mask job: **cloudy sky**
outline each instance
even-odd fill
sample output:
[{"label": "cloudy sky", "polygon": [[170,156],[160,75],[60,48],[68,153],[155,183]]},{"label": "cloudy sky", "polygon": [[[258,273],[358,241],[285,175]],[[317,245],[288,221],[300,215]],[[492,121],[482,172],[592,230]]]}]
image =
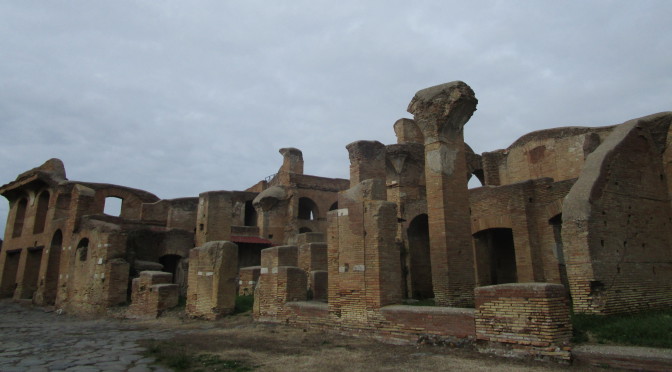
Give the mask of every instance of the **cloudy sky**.
[{"label": "cloudy sky", "polygon": [[[478,110],[465,128],[465,138],[477,153],[508,147],[517,137],[534,130],[568,125],[597,126],[613,124],[655,112],[672,110],[672,1],[337,1],[136,1],[64,1],[0,0],[0,184],[11,182],[18,174],[54,157],[64,160],[69,179],[118,184],[147,190],[162,198],[193,196],[208,190],[241,190],[276,172],[282,161],[277,149],[291,146],[303,150],[306,174],[348,178],[347,144],[360,138],[394,144],[393,122],[409,115],[405,110],[417,89],[461,79],[473,88],[479,100]],[[0,202],[0,228],[4,228],[9,203]]]}]

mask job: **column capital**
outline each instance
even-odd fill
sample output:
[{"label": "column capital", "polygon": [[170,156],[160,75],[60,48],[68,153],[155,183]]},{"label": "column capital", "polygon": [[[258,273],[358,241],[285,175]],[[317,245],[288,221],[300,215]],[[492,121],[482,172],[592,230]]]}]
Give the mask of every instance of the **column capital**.
[{"label": "column capital", "polygon": [[443,141],[456,134],[461,135],[464,126],[474,113],[478,102],[473,91],[465,82],[455,81],[423,89],[417,92],[409,104],[407,111],[414,115],[415,122],[423,133],[425,144],[429,144],[439,141]]}]

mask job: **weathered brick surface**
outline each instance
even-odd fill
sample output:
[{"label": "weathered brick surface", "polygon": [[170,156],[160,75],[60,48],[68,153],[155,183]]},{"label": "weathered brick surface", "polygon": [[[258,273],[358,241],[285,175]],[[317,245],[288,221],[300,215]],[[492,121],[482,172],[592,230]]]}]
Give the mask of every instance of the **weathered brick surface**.
[{"label": "weathered brick surface", "polygon": [[563,228],[562,235],[567,261],[567,273],[575,312],[602,314],[619,313],[672,306],[672,252],[669,248],[672,243],[670,203],[665,174],[656,145],[645,125],[647,121],[656,120],[659,116],[654,116],[628,122],[617,127],[598,149],[588,157],[584,170],[567,197],[563,206]]},{"label": "weathered brick surface", "polygon": [[424,89],[416,93],[408,108],[424,136],[425,152],[425,171],[428,214],[429,218],[430,251],[432,266],[433,290],[437,304],[448,306],[469,306],[473,304],[473,289],[475,285],[473,265],[472,239],[470,233],[466,159],[463,135],[463,127],[476,109],[477,100],[471,88],[462,82],[453,82]]},{"label": "weathered brick surface", "polygon": [[197,214],[196,219],[196,237],[195,242],[196,246],[203,246],[206,242],[215,241],[230,241],[232,220],[232,193],[227,191],[213,191],[211,192],[205,192],[200,194]]},{"label": "weathered brick surface", "polygon": [[221,241],[207,242],[204,246],[195,248],[190,251],[189,280],[189,286],[187,294],[187,300],[186,311],[188,316],[210,319],[215,319],[233,312],[235,305],[238,248],[234,243]]},{"label": "weathered brick surface", "polygon": [[150,318],[155,318],[168,309],[174,307],[178,304],[178,286],[171,283],[172,277],[171,273],[155,271],[142,271],[138,278],[133,279],[132,284],[131,303],[127,313],[130,317],[139,318],[145,317]]},{"label": "weathered brick surface", "polygon": [[238,295],[254,295],[254,289],[257,283],[260,274],[260,270],[261,266],[253,266],[249,267],[243,267],[239,271]]},{"label": "weathered brick surface", "polygon": [[555,359],[569,360],[570,356],[568,348],[572,330],[569,314],[569,303],[565,288],[558,284],[532,283],[518,283],[479,287],[475,290],[476,304],[476,336],[483,350],[492,351],[504,345],[507,350],[519,355],[544,356]]}]

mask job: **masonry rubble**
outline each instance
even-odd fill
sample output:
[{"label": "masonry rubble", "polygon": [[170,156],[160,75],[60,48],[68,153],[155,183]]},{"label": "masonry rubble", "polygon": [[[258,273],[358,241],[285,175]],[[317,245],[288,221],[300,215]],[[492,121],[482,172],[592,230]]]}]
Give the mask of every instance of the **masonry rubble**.
[{"label": "masonry rubble", "polygon": [[[346,146],[351,164],[349,180],[305,175],[303,155],[299,148],[281,148],[282,163],[277,173],[242,191],[206,191],[195,197],[163,200],[148,192],[121,186],[68,180],[63,163],[56,158],[23,173],[0,189],[10,206],[4,238],[0,243],[0,295],[76,313],[101,313],[112,307],[129,304],[129,317],[155,317],[184,300],[188,316],[215,319],[234,312],[236,295],[254,295],[254,316],[257,321],[284,323],[375,337],[391,342],[416,342],[455,345],[472,344],[484,352],[562,360],[571,358],[569,311],[602,315],[672,307],[672,181],[672,112],[662,112],[607,127],[570,127],[549,129],[526,134],[505,149],[477,154],[464,142],[463,130],[479,103],[469,85],[458,81],[419,90],[407,106],[414,119],[402,118],[393,124],[398,143],[386,145],[374,140],[356,141]],[[105,208],[115,199],[122,203],[120,212],[113,214]],[[472,176],[483,186],[467,188]],[[412,306],[432,300],[436,306]]]}]

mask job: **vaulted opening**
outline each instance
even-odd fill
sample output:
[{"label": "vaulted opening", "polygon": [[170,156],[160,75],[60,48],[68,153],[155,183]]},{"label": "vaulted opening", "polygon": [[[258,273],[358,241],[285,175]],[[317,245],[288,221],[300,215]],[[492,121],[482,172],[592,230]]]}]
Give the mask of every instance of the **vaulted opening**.
[{"label": "vaulted opening", "polygon": [[477,277],[479,286],[509,283],[513,283],[517,282],[517,270],[515,252],[512,229],[508,228],[493,228],[478,232],[473,236],[475,240],[475,257],[477,264]]},{"label": "vaulted opening", "polygon": [[256,210],[253,205],[253,201],[249,200],[245,202],[244,219],[244,226],[257,226],[257,215]]},{"label": "vaulted opening", "polygon": [[[433,287],[430,252],[428,218],[427,214],[420,214],[411,221],[407,230],[408,242],[409,246],[408,253],[408,260],[409,264],[407,276],[410,277],[410,284],[408,292],[412,298],[419,299],[434,298]],[[406,281],[408,284],[408,277]]]},{"label": "vaulted opening", "polygon": [[313,202],[310,198],[304,197],[299,198],[298,215],[298,219],[309,220],[314,220],[318,218],[318,213],[317,206],[314,201]]}]

